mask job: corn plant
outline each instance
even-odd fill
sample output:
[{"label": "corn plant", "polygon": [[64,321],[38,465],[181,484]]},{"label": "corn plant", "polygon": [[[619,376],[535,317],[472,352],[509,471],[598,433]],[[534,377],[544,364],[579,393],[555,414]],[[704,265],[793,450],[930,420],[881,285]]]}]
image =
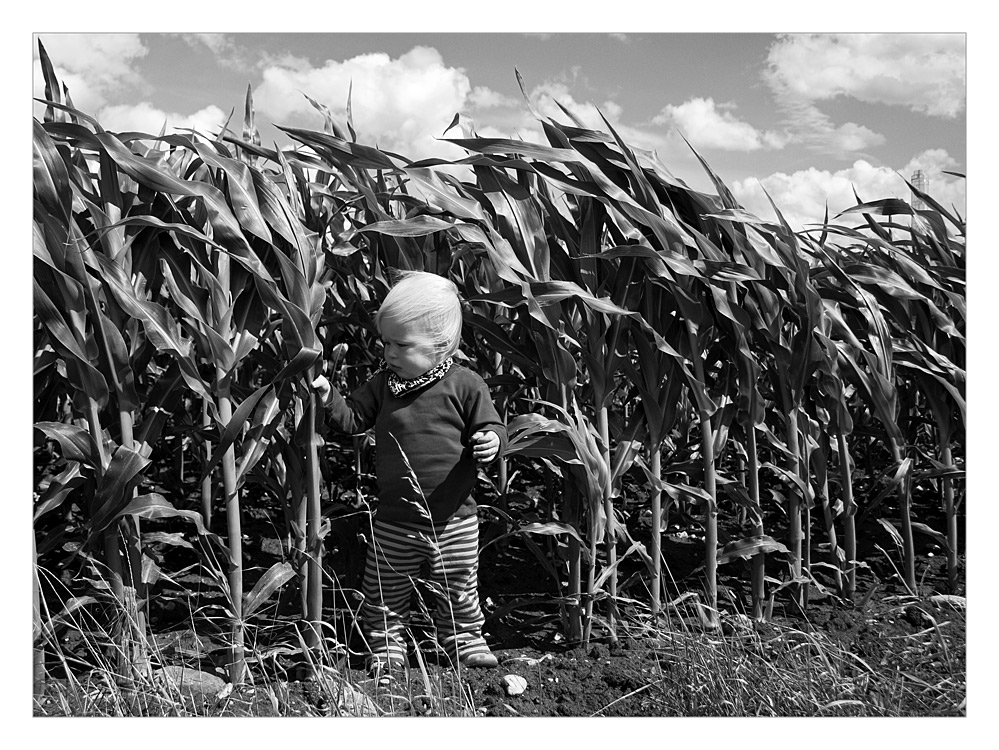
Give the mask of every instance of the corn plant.
[{"label": "corn plant", "polygon": [[[113,595],[127,613],[115,631],[121,643],[138,647],[138,653],[131,654],[131,646],[122,650],[129,662],[141,664],[144,660],[143,594],[138,574],[138,531],[132,518],[121,521],[127,551],[123,560],[119,544],[118,510],[128,503],[149,459],[136,449],[132,432],[133,410],[139,406],[124,341],[97,299],[101,287],[93,282],[83,263],[86,255],[95,266],[95,257],[86,239],[86,227],[80,227],[71,209],[76,188],[65,162],[45,130],[35,124],[36,211],[34,253],[36,259],[35,302],[51,348],[63,359],[70,385],[76,390],[87,428],[59,423],[39,423],[36,427],[65,447],[74,444],[68,456],[93,472],[93,493],[89,511],[91,544],[101,537]],[[118,410],[119,441],[110,440],[102,426],[101,412],[111,401]],[[101,215],[100,209],[91,204],[91,216]]]},{"label": "corn plant", "polygon": [[[163,284],[177,308],[169,312],[150,297],[137,296],[122,253],[98,255],[92,264],[106,282],[107,294],[127,316],[139,322],[157,350],[174,355],[186,384],[201,394],[222,431],[216,454],[206,461],[205,474],[221,462],[228,520],[229,594],[232,608],[233,678],[237,683],[242,677],[242,567],[239,492],[239,479],[258,456],[246,456],[238,474],[233,443],[258,403],[274,397],[273,387],[304,372],[320,354],[314,345],[315,327],[303,307],[315,316],[325,300],[313,251],[311,265],[302,259],[297,266],[280,251],[269,258],[281,274],[282,289],[252,245],[270,239],[270,225],[297,245],[300,258],[311,246],[296,229],[276,187],[250,168],[209,145],[181,137],[166,139],[173,149],[170,157],[135,145],[134,149],[98,128],[94,133],[78,128],[69,133],[76,148],[97,150],[105,177],[120,169],[128,185],[137,185],[163,195],[180,196],[187,204],[164,201],[157,206],[171,221],[139,211],[113,222],[92,209],[94,229],[105,241],[118,240],[127,227],[139,227],[139,237],[167,229],[173,241],[160,244]],[[287,363],[270,383],[253,389],[235,408],[231,397],[240,363],[255,349],[267,304],[282,315]],[[98,429],[101,398],[95,382],[86,412],[93,431]],[[182,338],[176,320],[182,321],[196,348]],[[207,379],[201,375],[202,361],[212,363],[213,375]],[[311,274],[311,281],[295,282],[295,270]],[[128,469],[128,480],[135,479],[140,466]],[[111,466],[115,459],[103,458],[94,464]],[[123,419],[123,434],[128,439],[131,426]],[[113,518],[117,507],[112,503],[105,514]],[[108,178],[101,184],[111,186],[121,181]],[[117,460],[126,464],[130,454],[124,452]],[[187,170],[194,180],[175,176]],[[240,207],[237,221],[230,204]],[[104,451],[104,440],[98,440],[98,451]],[[223,190],[211,183],[218,179]]]}]

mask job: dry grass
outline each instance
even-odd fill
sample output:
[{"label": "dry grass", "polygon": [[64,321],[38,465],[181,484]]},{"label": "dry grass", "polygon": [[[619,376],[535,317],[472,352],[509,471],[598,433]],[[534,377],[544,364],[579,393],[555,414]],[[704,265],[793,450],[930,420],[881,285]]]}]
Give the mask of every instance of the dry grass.
[{"label": "dry grass", "polygon": [[[655,628],[632,619],[621,624],[622,634],[654,652],[646,685],[613,700],[593,715],[611,714],[615,704],[634,698],[645,716],[812,717],[964,716],[966,704],[966,665],[962,639],[953,639],[965,626],[963,611],[951,610],[949,619],[934,618],[931,607],[907,598],[887,602],[884,618],[922,612],[928,627],[896,635],[886,628],[876,636],[883,649],[878,659],[858,655],[827,634],[771,623],[756,623],[741,615],[722,617],[723,630],[705,631],[691,613],[675,610]],[[297,680],[292,672],[277,668],[275,654],[249,653],[249,682],[235,689],[219,678],[202,689],[189,681],[165,680],[162,669],[121,677],[107,657],[107,635],[93,630],[87,632],[88,664],[76,654],[58,654],[71,670],[60,678],[48,680],[35,702],[35,716],[412,716],[471,717],[484,713],[462,675],[418,658],[415,664],[383,684],[349,667],[344,647],[327,637],[325,651],[310,658],[309,679]]]}]

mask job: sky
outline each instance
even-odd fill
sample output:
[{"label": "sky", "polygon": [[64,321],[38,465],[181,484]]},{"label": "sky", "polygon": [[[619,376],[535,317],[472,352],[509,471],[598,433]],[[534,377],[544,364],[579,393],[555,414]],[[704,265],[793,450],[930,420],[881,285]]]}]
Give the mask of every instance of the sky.
[{"label": "sky", "polygon": [[694,189],[715,192],[693,152],[699,153],[748,210],[767,220],[774,217],[767,193],[796,230],[821,221],[828,205],[831,217],[858,201],[909,196],[904,180],[919,168],[928,178],[932,196],[966,215],[966,181],[947,172],[967,173],[967,42],[965,33],[866,32],[836,33],[707,32],[558,30],[493,33],[481,30],[320,33],[273,31],[71,33],[37,24],[32,33],[32,95],[43,97],[37,46],[40,39],[77,108],[96,117],[107,130],[157,133],[191,128],[214,134],[230,116],[230,128],[240,133],[248,90],[264,145],[289,147],[292,141],[275,126],[322,130],[321,104],[343,125],[348,101],[359,141],[411,158],[461,158],[466,152],[444,139],[461,135],[457,128],[444,135],[456,113],[482,137],[513,137],[546,144],[537,115],[567,123],[561,104],[590,126],[607,132],[606,119],[631,146],[654,151],[670,171]]}]

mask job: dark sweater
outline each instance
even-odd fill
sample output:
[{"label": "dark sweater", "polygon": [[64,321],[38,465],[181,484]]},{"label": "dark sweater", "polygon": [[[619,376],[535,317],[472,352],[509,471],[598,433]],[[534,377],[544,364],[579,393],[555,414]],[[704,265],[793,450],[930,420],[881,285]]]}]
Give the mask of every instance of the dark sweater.
[{"label": "dark sweater", "polygon": [[388,387],[388,372],[380,371],[345,399],[334,387],[327,400],[327,412],[334,427],[349,434],[359,434],[374,426],[376,446],[376,475],[378,486],[377,518],[390,521],[413,521],[427,518],[427,507],[434,523],[474,515],[477,507],[471,493],[477,481],[477,463],[472,455],[471,436],[481,430],[492,430],[500,437],[500,454],[508,442],[506,429],[492,402],[488,389],[481,377],[465,367],[454,364],[440,380],[402,397],[393,396]]}]

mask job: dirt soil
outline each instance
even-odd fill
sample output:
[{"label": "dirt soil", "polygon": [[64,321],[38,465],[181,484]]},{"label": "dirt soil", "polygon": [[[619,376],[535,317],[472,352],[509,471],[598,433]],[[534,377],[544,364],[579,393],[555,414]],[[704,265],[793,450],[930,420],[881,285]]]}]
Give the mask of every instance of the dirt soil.
[{"label": "dirt soil", "polygon": [[[541,606],[551,595],[551,585],[530,553],[515,547],[506,552],[485,552],[482,563],[481,584],[487,616],[486,634],[501,664],[493,670],[465,670],[461,676],[481,714],[492,716],[660,716],[664,705],[684,705],[684,699],[655,696],[648,686],[672,667],[660,642],[650,630],[638,631],[623,617],[616,642],[611,642],[596,628],[597,640],[584,649],[568,647],[554,606]],[[912,653],[910,637],[931,626],[921,607],[891,583],[889,572],[881,569],[862,576],[860,586],[872,596],[852,607],[813,592],[806,612],[791,611],[785,604],[776,601],[771,622],[750,624],[763,641],[791,628],[828,640],[832,650],[846,650],[881,672],[903,671],[932,685],[945,678],[944,654]],[[674,542],[665,549],[679,591],[690,587],[689,574],[696,576],[701,546]],[[919,562],[928,589],[935,582],[944,591],[943,558],[923,556]],[[749,621],[737,611],[738,603],[731,598],[721,618],[724,635]],[[948,630],[952,656],[964,660],[965,644],[963,616],[958,616],[958,630]],[[523,677],[528,687],[520,695],[509,695],[502,680],[509,674]],[[695,618],[685,624],[699,632]],[[879,571],[886,577],[879,583],[873,582]]]}]

